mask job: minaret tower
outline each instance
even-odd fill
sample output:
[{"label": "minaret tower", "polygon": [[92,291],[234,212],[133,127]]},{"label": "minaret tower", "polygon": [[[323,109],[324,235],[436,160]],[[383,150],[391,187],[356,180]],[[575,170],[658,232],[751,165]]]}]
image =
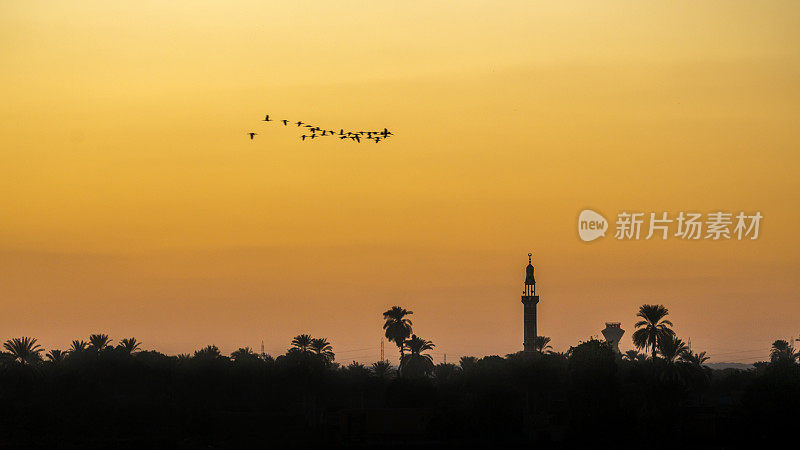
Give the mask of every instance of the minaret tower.
[{"label": "minaret tower", "polygon": [[535,352],[535,342],[537,334],[537,305],[539,301],[539,297],[536,293],[534,273],[534,268],[532,264],[532,253],[529,253],[529,263],[526,268],[526,276],[524,286],[523,294],[521,298],[524,306],[524,351],[527,353]]}]

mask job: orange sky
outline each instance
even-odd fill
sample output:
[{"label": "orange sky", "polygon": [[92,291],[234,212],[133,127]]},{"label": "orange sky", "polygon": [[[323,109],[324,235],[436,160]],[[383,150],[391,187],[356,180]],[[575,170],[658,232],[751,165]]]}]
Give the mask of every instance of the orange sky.
[{"label": "orange sky", "polygon": [[[131,335],[162,351],[176,354],[214,343],[227,352],[244,345],[282,353],[293,335],[306,332],[332,340],[340,362],[377,360],[382,311],[397,303],[415,311],[415,332],[437,344],[435,358],[508,353],[522,348],[522,307],[519,297],[528,251],[534,251],[540,292],[539,327],[559,351],[600,332],[605,321],[621,321],[627,331],[621,347],[630,349],[635,311],[645,301],[667,304],[678,333],[719,362],[763,359],[772,340],[800,334],[798,207],[800,145],[800,4],[793,1],[534,2],[524,1],[440,1],[424,7],[387,1],[293,2],[230,1],[28,2],[9,0],[0,6],[0,223],[0,338],[33,335],[47,348],[65,348],[70,340],[105,331],[116,339]],[[575,217],[586,206],[612,217],[619,211],[762,211],[761,238],[742,242],[617,241],[609,237],[587,244],[577,238]],[[294,130],[258,121],[265,113],[334,128],[391,128],[397,135],[377,145],[334,140],[302,143]],[[244,134],[252,129],[261,134],[251,143]]]}]

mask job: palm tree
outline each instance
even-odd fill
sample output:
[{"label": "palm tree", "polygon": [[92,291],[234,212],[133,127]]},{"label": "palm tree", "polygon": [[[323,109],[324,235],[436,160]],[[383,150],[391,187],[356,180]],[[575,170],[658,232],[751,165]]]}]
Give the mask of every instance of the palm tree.
[{"label": "palm tree", "polygon": [[628,350],[621,356],[624,358],[629,360],[630,361],[639,361],[642,355],[636,350]]},{"label": "palm tree", "polygon": [[394,372],[394,370],[389,362],[385,360],[373,363],[371,369],[374,375],[379,378],[388,378],[392,376]]},{"label": "palm tree", "polygon": [[42,360],[40,354],[43,350],[37,342],[36,338],[23,337],[21,338],[14,338],[5,342],[3,346],[10,352],[12,360],[24,365],[30,365]]},{"label": "palm tree", "polygon": [[544,336],[536,336],[534,339],[534,349],[541,353],[548,349],[552,350],[552,346],[549,344],[552,338]]},{"label": "palm tree", "polygon": [[221,352],[217,346],[213,345],[209,345],[204,348],[194,352],[194,358],[201,359],[217,359],[222,358]]},{"label": "palm tree", "polygon": [[60,350],[54,349],[52,350],[46,354],[46,356],[51,362],[55,363],[59,363],[64,361],[66,357],[67,353]]},{"label": "palm tree", "polygon": [[104,334],[92,334],[89,338],[89,342],[90,348],[96,351],[100,351],[108,347],[111,342],[108,335]]},{"label": "palm tree", "polygon": [[333,349],[330,343],[324,338],[316,338],[311,340],[310,348],[318,355],[322,356],[326,361],[330,362],[334,360],[335,356]]},{"label": "palm tree", "polygon": [[684,362],[691,364],[697,367],[701,367],[704,363],[710,359],[710,357],[706,355],[706,352],[694,353],[689,349],[680,355],[679,359]]},{"label": "palm tree", "polygon": [[798,355],[794,350],[793,346],[789,342],[785,340],[776,340],[772,345],[770,352],[770,357],[772,362],[785,361],[789,361],[794,362],[795,359],[797,359]]},{"label": "palm tree", "polygon": [[231,353],[231,357],[233,361],[238,363],[248,361],[258,360],[260,358],[258,354],[249,347],[242,347]]},{"label": "palm tree", "polygon": [[405,317],[414,313],[398,306],[394,306],[382,314],[385,321],[383,328],[385,331],[385,336],[390,342],[394,342],[399,348],[401,360],[404,354],[404,343],[412,333],[412,321]]},{"label": "palm tree", "polygon": [[71,354],[78,353],[85,351],[88,345],[86,341],[81,340],[73,340],[70,349],[67,351]]},{"label": "palm tree", "polygon": [[477,362],[477,358],[473,356],[464,356],[460,358],[459,364],[463,371],[464,370],[470,370],[476,366]]},{"label": "palm tree", "polygon": [[370,370],[363,364],[355,361],[353,361],[344,368],[344,372],[350,376],[362,380],[370,376],[371,374]]},{"label": "palm tree", "polygon": [[431,355],[422,353],[425,351],[431,350],[436,346],[430,341],[425,340],[414,335],[410,339],[406,340],[403,347],[411,353],[405,354],[401,357],[400,366],[400,370],[401,374],[409,376],[418,376],[429,375],[434,367],[433,361]]},{"label": "palm tree", "polygon": [[141,343],[136,340],[136,339],[132,337],[130,338],[126,338],[121,340],[119,345],[116,347],[125,351],[126,353],[131,354],[139,350]]},{"label": "palm tree", "polygon": [[677,358],[688,350],[687,345],[673,334],[668,334],[658,339],[657,348],[665,360],[670,364],[674,363]]},{"label": "palm tree", "polygon": [[651,350],[652,358],[655,359],[659,340],[667,336],[674,336],[674,332],[670,327],[674,325],[669,321],[663,318],[668,315],[668,309],[662,305],[649,305],[645,304],[640,307],[637,317],[643,318],[635,326],[637,329],[632,336],[634,344],[637,348],[647,351],[648,347]]},{"label": "palm tree", "polygon": [[302,334],[293,338],[291,343],[293,347],[303,352],[308,352],[312,343],[313,339],[310,335],[306,334]]},{"label": "palm tree", "polygon": [[449,363],[441,363],[434,366],[433,370],[433,374],[434,378],[440,381],[445,381],[453,378],[458,375],[461,370],[459,366]]}]

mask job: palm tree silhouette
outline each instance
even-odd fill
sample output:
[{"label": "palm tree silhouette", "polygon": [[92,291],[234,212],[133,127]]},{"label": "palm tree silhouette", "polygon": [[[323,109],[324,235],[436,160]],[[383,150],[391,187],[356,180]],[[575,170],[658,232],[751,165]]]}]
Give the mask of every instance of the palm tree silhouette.
[{"label": "palm tree silhouette", "polygon": [[63,362],[66,359],[67,353],[60,350],[54,349],[53,349],[45,355],[50,362],[57,363]]},{"label": "palm tree silhouette", "polygon": [[667,336],[673,336],[675,332],[669,328],[674,325],[668,320],[664,320],[664,317],[668,315],[668,309],[662,305],[649,305],[645,304],[640,307],[637,317],[644,319],[636,323],[635,327],[637,328],[632,337],[635,346],[639,349],[647,351],[648,347],[651,350],[652,358],[655,359],[659,340]]},{"label": "palm tree silhouette", "polygon": [[291,343],[293,347],[303,352],[308,352],[310,348],[313,339],[310,335],[306,334],[302,334],[293,338]]},{"label": "palm tree silhouette", "polygon": [[534,346],[535,350],[541,353],[548,349],[553,349],[549,344],[552,338],[544,336],[536,336],[534,339]]},{"label": "palm tree silhouette", "polygon": [[90,348],[96,351],[100,351],[108,347],[111,342],[107,334],[92,334],[89,338],[89,342]]},{"label": "palm tree silhouette", "polygon": [[628,350],[621,356],[624,358],[629,360],[630,361],[639,361],[643,358],[647,358],[636,350]]},{"label": "palm tree silhouette", "polygon": [[694,353],[688,350],[679,356],[680,360],[691,364],[697,367],[701,367],[704,363],[710,359],[710,357],[706,355],[706,352]]},{"label": "palm tree silhouette", "polygon": [[140,349],[140,344],[135,338],[131,337],[132,338],[126,338],[121,340],[119,345],[117,347],[129,354],[132,354]]},{"label": "palm tree silhouette", "polygon": [[793,346],[789,342],[785,340],[777,340],[772,343],[770,354],[770,358],[772,362],[787,361],[794,362],[795,359],[797,359],[798,355],[794,350]]},{"label": "palm tree silhouette", "polygon": [[326,361],[330,362],[334,360],[335,356],[333,349],[330,343],[324,338],[316,338],[311,340],[310,347],[316,354],[322,356]]},{"label": "palm tree silhouette", "polygon": [[194,358],[201,359],[218,359],[223,357],[218,347],[214,345],[209,345],[201,349],[194,352]]},{"label": "palm tree silhouette", "polygon": [[673,364],[678,357],[688,351],[687,345],[673,334],[668,334],[658,338],[657,349],[667,363]]},{"label": "palm tree silhouette", "polygon": [[371,375],[371,371],[364,364],[354,361],[353,361],[345,367],[344,370],[345,373],[354,378],[360,380],[365,380]]},{"label": "palm tree silhouette", "polygon": [[87,349],[88,343],[82,340],[73,340],[69,350],[67,351],[71,354],[78,353]]},{"label": "palm tree silhouette", "polygon": [[385,360],[373,363],[371,369],[374,375],[379,378],[389,378],[393,375],[394,371],[389,362]]},{"label": "palm tree silhouette", "polygon": [[21,338],[15,338],[8,340],[3,344],[4,348],[8,350],[11,355],[12,360],[24,365],[30,365],[41,361],[41,356],[40,354],[43,350],[37,342],[36,338],[23,337]]},{"label": "palm tree silhouette", "polygon": [[425,351],[431,350],[436,346],[430,341],[425,340],[414,335],[404,342],[404,347],[411,353],[402,355],[400,363],[400,370],[401,374],[414,377],[419,376],[429,375],[434,367],[433,361],[431,355],[421,353]]},{"label": "palm tree silhouette", "polygon": [[385,331],[385,336],[390,342],[394,342],[399,348],[401,361],[404,355],[404,343],[412,333],[412,321],[405,317],[414,313],[398,306],[394,306],[382,314],[385,321],[383,328]]},{"label": "palm tree silhouette", "polygon": [[470,370],[476,366],[477,362],[477,358],[473,356],[465,356],[460,358],[459,364],[463,371],[464,370]]},{"label": "palm tree silhouette", "polygon": [[249,347],[240,348],[235,351],[231,353],[231,358],[235,362],[240,363],[238,362],[251,361],[256,360],[260,358],[259,355]]}]

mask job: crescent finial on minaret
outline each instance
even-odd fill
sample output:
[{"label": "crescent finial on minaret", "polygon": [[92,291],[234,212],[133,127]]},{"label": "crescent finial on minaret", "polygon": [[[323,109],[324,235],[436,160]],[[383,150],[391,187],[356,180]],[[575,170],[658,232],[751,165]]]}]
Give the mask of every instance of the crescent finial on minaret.
[{"label": "crescent finial on minaret", "polygon": [[532,265],[532,253],[528,253],[529,259],[529,263],[527,267],[526,268],[526,274],[525,285],[530,286],[536,285],[535,284],[534,272],[534,268]]}]

